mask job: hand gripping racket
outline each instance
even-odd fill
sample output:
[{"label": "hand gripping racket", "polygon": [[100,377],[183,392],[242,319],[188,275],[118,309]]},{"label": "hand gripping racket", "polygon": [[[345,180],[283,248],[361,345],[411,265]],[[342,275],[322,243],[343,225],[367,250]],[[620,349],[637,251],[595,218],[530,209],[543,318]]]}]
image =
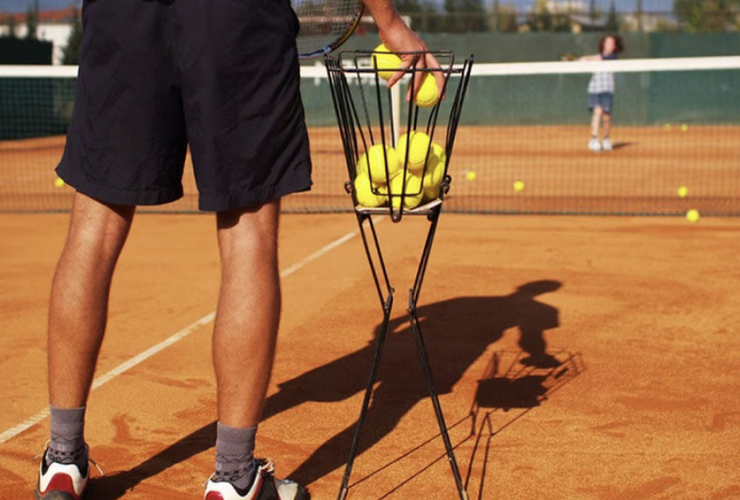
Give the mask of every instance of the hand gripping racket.
[{"label": "hand gripping racket", "polygon": [[336,49],[350,37],[360,21],[363,13],[364,7],[362,0],[291,0],[291,4],[300,22],[300,29],[296,41],[300,58],[304,59],[324,55]]}]

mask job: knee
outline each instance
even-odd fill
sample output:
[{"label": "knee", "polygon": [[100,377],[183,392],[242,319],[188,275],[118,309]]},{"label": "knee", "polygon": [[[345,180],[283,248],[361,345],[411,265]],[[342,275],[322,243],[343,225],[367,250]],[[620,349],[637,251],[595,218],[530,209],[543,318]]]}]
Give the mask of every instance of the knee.
[{"label": "knee", "polygon": [[78,193],[75,198],[72,212],[69,232],[67,250],[71,247],[80,251],[89,250],[92,254],[102,258],[111,258],[116,259],[126,240],[132,223],[135,210],[135,206],[120,206],[107,204]]},{"label": "knee", "polygon": [[221,254],[223,261],[229,261],[233,258],[258,257],[262,260],[269,260],[277,255],[279,203],[274,202],[263,205],[225,212],[217,213],[218,239]]}]

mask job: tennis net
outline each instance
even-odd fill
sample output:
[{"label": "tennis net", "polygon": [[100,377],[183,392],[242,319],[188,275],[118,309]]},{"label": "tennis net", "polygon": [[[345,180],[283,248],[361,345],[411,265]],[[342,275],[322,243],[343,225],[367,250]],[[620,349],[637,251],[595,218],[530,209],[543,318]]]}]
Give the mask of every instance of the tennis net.
[{"label": "tennis net", "polygon": [[[452,178],[451,190],[445,201],[445,210],[466,213],[625,214],[676,215],[693,208],[705,215],[740,216],[740,57],[703,57],[674,59],[487,64],[475,64],[448,172]],[[71,115],[77,69],[73,67],[0,67],[0,212],[64,211],[70,209],[72,189],[59,183],[53,171],[63,151],[64,135]],[[309,192],[286,197],[282,208],[289,212],[331,212],[352,210],[352,203],[343,186],[348,177],[325,68],[318,64],[302,67],[302,91],[311,142],[315,187]],[[594,152],[588,149],[591,119],[586,91],[591,75],[596,72],[614,73],[615,91],[610,151]],[[183,179],[185,197],[164,207],[142,207],[143,211],[197,211],[197,191],[190,166]]]}]

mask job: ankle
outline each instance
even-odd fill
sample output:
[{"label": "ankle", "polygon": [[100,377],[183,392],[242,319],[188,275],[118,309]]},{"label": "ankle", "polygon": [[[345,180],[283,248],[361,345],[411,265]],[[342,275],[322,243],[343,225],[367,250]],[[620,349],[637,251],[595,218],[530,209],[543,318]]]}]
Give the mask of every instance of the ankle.
[{"label": "ankle", "polygon": [[54,462],[65,464],[74,464],[81,468],[87,465],[87,448],[84,438],[84,427],[85,407],[67,409],[50,406],[51,424],[51,437],[46,455],[47,464]]},{"label": "ankle", "polygon": [[233,428],[224,425],[219,422],[217,425],[216,458],[214,481],[219,482],[228,482],[241,491],[248,491],[252,484],[256,473],[257,467],[253,457],[255,439],[257,427],[247,429]]}]

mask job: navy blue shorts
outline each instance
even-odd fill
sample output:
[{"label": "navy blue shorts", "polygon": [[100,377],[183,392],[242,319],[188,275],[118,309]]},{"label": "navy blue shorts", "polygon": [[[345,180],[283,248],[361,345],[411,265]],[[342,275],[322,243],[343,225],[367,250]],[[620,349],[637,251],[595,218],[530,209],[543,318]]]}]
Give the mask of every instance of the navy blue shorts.
[{"label": "navy blue shorts", "polygon": [[311,189],[311,164],[303,107],[299,92],[299,68],[295,39],[299,24],[288,0],[85,0],[83,7],[84,34],[74,110],[64,154],[56,172],[63,180],[81,192],[104,202],[128,205],[158,205],[183,197],[182,178],[186,149],[190,146],[201,210],[218,211],[261,204],[294,192]]},{"label": "navy blue shorts", "polygon": [[593,110],[597,106],[601,107],[605,113],[611,113],[613,106],[614,98],[614,94],[608,92],[606,93],[597,93],[599,94],[589,93],[588,96],[588,104],[589,110]]}]

